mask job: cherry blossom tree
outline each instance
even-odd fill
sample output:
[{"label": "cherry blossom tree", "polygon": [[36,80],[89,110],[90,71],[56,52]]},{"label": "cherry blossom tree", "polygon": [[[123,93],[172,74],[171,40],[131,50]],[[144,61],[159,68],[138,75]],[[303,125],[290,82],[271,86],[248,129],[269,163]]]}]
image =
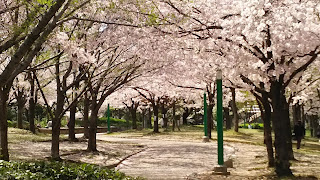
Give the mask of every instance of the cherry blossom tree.
[{"label": "cherry blossom tree", "polygon": [[289,104],[286,95],[288,85],[296,78],[298,74],[306,70],[310,64],[317,60],[319,52],[318,48],[319,40],[316,30],[319,24],[317,14],[320,5],[313,1],[285,1],[280,3],[272,1],[239,1],[195,2],[189,4],[184,2],[170,1],[164,1],[166,11],[169,7],[178,14],[190,20],[186,23],[180,24],[175,24],[175,29],[165,28],[159,29],[161,32],[177,36],[182,38],[190,35],[202,40],[203,45],[219,54],[222,49],[226,49],[227,53],[224,57],[216,60],[216,64],[220,64],[220,68],[230,67],[230,63],[225,62],[226,58],[230,62],[237,66],[230,72],[247,84],[248,89],[252,89],[255,94],[262,98],[263,94],[267,96],[265,106],[272,106],[273,125],[275,133],[276,172],[279,176],[292,174],[289,163],[289,159],[293,158],[292,150],[289,111]]}]

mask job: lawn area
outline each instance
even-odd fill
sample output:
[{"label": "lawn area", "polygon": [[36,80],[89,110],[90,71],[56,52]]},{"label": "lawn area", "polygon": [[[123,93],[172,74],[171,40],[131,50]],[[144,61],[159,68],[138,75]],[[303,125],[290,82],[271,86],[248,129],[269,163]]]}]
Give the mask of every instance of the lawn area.
[{"label": "lawn area", "polygon": [[[78,171],[85,171],[85,169],[78,169],[76,168],[86,167],[100,171],[100,167],[96,166],[86,166],[92,164],[106,167],[116,167],[120,160],[130,156],[130,154],[135,154],[146,148],[143,146],[126,142],[119,142],[115,143],[107,141],[98,141],[99,153],[95,154],[86,151],[87,144],[85,141],[75,142],[70,142],[63,140],[67,137],[62,135],[63,139],[60,144],[60,154],[66,164],[53,164],[45,158],[50,157],[51,138],[51,134],[33,134],[28,131],[19,129],[9,128],[9,146],[10,158],[14,160],[12,165],[8,164],[2,166],[10,169],[2,169],[0,171],[16,173],[28,177],[44,177],[48,174],[52,173],[51,169],[58,168],[53,171],[64,175],[70,171],[70,177],[76,176],[71,172]],[[237,167],[244,167],[240,168],[230,169],[234,175],[229,177],[231,178],[240,175],[248,176],[255,172],[255,177],[260,177],[260,174],[267,174],[272,171],[266,167],[265,150],[263,142],[263,130],[257,129],[246,129],[240,128],[238,133],[233,130],[224,131],[224,140],[228,146],[237,147],[235,163]],[[136,139],[157,140],[152,142],[159,144],[163,139],[163,143],[168,141],[178,141],[179,143],[192,142],[202,142],[203,132],[203,126],[181,126],[180,131],[169,129],[160,129],[160,133],[153,133],[152,129],[122,131],[109,134],[103,134],[103,136],[111,136]],[[298,160],[292,162],[292,168],[298,176],[304,176],[305,167],[311,169],[305,173],[307,176],[318,170],[317,166],[319,163],[316,158],[320,156],[320,144],[317,139],[308,136],[303,141],[302,148],[298,150],[294,147],[295,156]],[[131,179],[126,176],[111,169],[111,171],[102,168],[101,171],[110,173],[106,176],[120,176],[120,179]],[[35,168],[43,168],[43,174],[32,174]],[[215,143],[217,138],[215,129],[213,130],[211,142]],[[23,167],[26,169],[14,169],[14,167]],[[68,162],[76,162],[73,164],[68,164]],[[242,174],[244,172],[250,174]],[[81,174],[86,174],[86,171]]]},{"label": "lawn area", "polygon": [[[110,144],[106,143],[97,142],[100,152],[95,154],[85,151],[87,144],[86,142],[82,141],[71,143],[67,141],[67,136],[61,136],[60,149],[60,154],[63,160],[61,162],[49,161],[48,158],[50,156],[51,140],[51,134],[44,134],[40,133],[34,134],[29,131],[15,128],[8,128],[8,135],[10,162],[0,160],[0,179],[77,179],[81,180],[92,179],[143,179],[139,177],[135,178],[126,175],[112,168],[106,168],[112,163],[117,163],[118,160],[139,149],[131,145],[122,145],[122,144],[110,146]],[[110,164],[104,163],[106,158]],[[119,151],[124,148],[127,151]],[[131,147],[132,151],[128,151]]]},{"label": "lawn area", "polygon": [[50,141],[51,139],[51,134],[44,134],[40,133],[34,134],[27,130],[15,128],[8,128],[8,142],[11,143],[17,143],[27,141],[33,142],[37,142]]},{"label": "lawn area", "polygon": [[[170,139],[174,139],[183,140],[183,139],[190,140],[197,140],[201,141],[204,135],[203,130],[203,125],[197,125],[195,126],[181,126],[179,132],[178,130],[172,131],[172,128],[164,129],[160,129],[160,133],[153,133],[153,129],[133,130],[129,130],[110,134],[110,135],[126,137],[138,137],[151,136],[154,138]],[[235,142],[251,144],[264,146],[264,142],[263,129],[249,129],[239,128],[239,132],[235,132],[233,129],[224,131],[224,141],[229,142]],[[311,137],[307,132],[305,139],[302,140],[302,148],[298,151],[301,153],[320,153],[320,144],[319,139]],[[216,130],[212,130],[212,139],[213,141],[217,140],[217,134]],[[296,151],[296,141],[293,141],[293,150]]]}]

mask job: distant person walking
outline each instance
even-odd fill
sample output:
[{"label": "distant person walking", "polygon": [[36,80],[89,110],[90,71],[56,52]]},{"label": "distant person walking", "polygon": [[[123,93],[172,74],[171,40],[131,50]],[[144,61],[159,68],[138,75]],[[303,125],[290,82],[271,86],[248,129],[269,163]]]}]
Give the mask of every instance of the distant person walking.
[{"label": "distant person walking", "polygon": [[298,121],[296,125],[294,127],[294,135],[297,141],[297,149],[300,149],[301,141],[305,134],[305,129],[301,121]]}]

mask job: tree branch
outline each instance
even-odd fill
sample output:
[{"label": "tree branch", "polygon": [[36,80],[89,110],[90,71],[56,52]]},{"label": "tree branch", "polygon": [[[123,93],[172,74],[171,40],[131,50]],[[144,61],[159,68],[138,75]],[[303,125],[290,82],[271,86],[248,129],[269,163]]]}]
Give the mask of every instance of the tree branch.
[{"label": "tree branch", "polygon": [[318,55],[320,52],[320,51],[316,52],[319,46],[318,45],[315,49],[308,54],[303,55],[306,56],[311,56],[311,58],[304,64],[297,69],[290,75],[288,80],[284,83],[284,87],[287,87],[293,78],[299,73],[307,69],[308,66],[317,59]]}]

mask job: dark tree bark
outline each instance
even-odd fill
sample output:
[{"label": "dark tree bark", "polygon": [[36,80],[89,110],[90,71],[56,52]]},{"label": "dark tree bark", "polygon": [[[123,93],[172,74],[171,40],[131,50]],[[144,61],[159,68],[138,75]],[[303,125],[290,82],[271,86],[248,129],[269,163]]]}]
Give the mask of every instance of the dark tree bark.
[{"label": "dark tree bark", "polygon": [[[3,87],[13,81],[16,76],[27,68],[41,48],[42,45],[46,40],[49,34],[53,31],[57,24],[56,24],[59,19],[64,13],[63,9],[58,15],[57,13],[64,4],[65,0],[57,0],[54,5],[50,7],[48,11],[44,13],[38,23],[25,38],[19,39],[24,40],[11,57],[9,63],[3,71],[0,76],[0,86]],[[0,46],[0,53],[17,44],[14,43],[10,46],[4,47]],[[3,43],[6,44],[8,43]]]},{"label": "dark tree bark", "polygon": [[215,104],[215,85],[212,87],[210,83],[207,87],[207,90],[209,103],[207,107],[207,128],[208,136],[211,140],[212,136],[211,134],[213,127],[213,108]]},{"label": "dark tree bark", "polygon": [[15,90],[14,92],[15,98],[17,102],[18,111],[17,115],[18,113],[17,120],[17,126],[19,129],[23,129],[23,113],[26,101],[27,101],[25,94],[25,92],[24,87],[18,87],[13,89]]},{"label": "dark tree bark", "polygon": [[[153,109],[154,117],[154,123],[153,132],[155,133],[159,133],[158,118],[159,109],[160,101],[160,97],[156,98],[156,96],[152,93],[149,91],[142,88],[134,88],[142,97],[151,103]],[[143,90],[147,92],[148,94],[148,96],[140,91]]]},{"label": "dark tree bark", "polygon": [[172,129],[174,132],[175,128],[176,126],[179,132],[180,130],[178,122],[177,124],[176,110],[176,102],[174,101],[172,105],[173,107],[173,124]]},{"label": "dark tree bark", "polygon": [[317,131],[319,125],[318,124],[318,116],[316,115],[309,115],[308,118],[310,129],[311,135],[312,137],[316,137]]},{"label": "dark tree bark", "polygon": [[137,129],[137,118],[136,113],[137,115],[137,109],[139,106],[139,102],[135,102],[132,98],[131,100],[131,105],[127,105],[127,104],[123,102],[128,109],[131,116],[132,122],[132,129]]},{"label": "dark tree bark", "polygon": [[[81,81],[82,81],[84,77],[84,73],[81,69],[79,72],[80,72],[76,79],[71,84],[67,85],[67,79],[71,73],[72,67],[72,62],[69,63],[69,67],[66,70],[61,80],[60,77],[61,73],[60,68],[60,64],[59,59],[62,54],[61,52],[56,61],[55,67],[56,85],[57,98],[56,105],[54,113],[54,115],[51,114],[52,120],[52,133],[51,154],[51,158],[54,160],[60,160],[59,149],[59,140],[60,134],[61,120],[66,111],[70,109],[71,105],[72,107],[76,101],[79,97],[76,97],[70,103],[66,108],[64,108],[64,104],[66,97],[66,91],[73,87]],[[38,79],[36,78],[37,84],[38,82],[39,89],[47,105],[48,112],[51,113],[51,110],[48,105],[40,86]],[[80,93],[79,92],[79,96],[83,93],[85,89]]]},{"label": "dark tree bark", "polygon": [[97,102],[97,97],[96,95],[92,95],[91,106],[91,113],[89,125],[90,125],[89,132],[89,137],[87,150],[91,152],[95,152],[97,151],[96,140],[97,125],[98,113],[98,106],[96,102]]},{"label": "dark tree bark", "polygon": [[[271,91],[272,107],[273,111],[272,116],[273,125],[275,136],[275,140],[274,144],[275,148],[275,157],[276,161],[275,162],[276,172],[278,176],[292,176],[292,172],[290,168],[290,164],[289,160],[291,159],[290,155],[290,151],[292,151],[291,136],[291,129],[289,115],[289,106],[285,96],[285,90],[281,82],[275,81],[271,81]],[[290,146],[291,143],[291,148]]]},{"label": "dark tree bark", "polygon": [[167,114],[168,109],[165,108],[165,103],[164,100],[161,104],[161,111],[163,119],[163,123],[164,123],[163,127],[167,129],[168,127],[168,118],[166,114]]},{"label": "dark tree bark", "polygon": [[234,127],[235,132],[236,132],[240,131],[238,130],[239,120],[238,110],[236,104],[236,97],[235,88],[230,88],[232,95],[232,99],[230,105],[231,103],[231,108],[233,113],[233,117]]},{"label": "dark tree bark", "polygon": [[148,109],[147,125],[147,128],[150,128],[151,130],[152,126],[152,112],[150,106]]},{"label": "dark tree bark", "polygon": [[59,140],[60,134],[61,120],[60,118],[63,112],[64,100],[65,99],[64,92],[62,89],[63,88],[62,85],[59,74],[60,74],[60,68],[59,59],[58,59],[55,66],[56,68],[56,73],[55,71],[56,78],[56,82],[57,90],[56,88],[57,96],[57,100],[55,109],[54,116],[52,119],[52,133],[51,152],[51,158],[54,160],[60,160],[59,147]]},{"label": "dark tree bark", "polygon": [[30,90],[29,107],[29,114],[28,112],[29,118],[28,117],[29,121],[29,127],[31,132],[34,133],[35,133],[35,125],[34,121],[35,117],[35,107],[36,103],[35,99],[37,99],[37,93],[35,93],[35,86],[34,79],[31,73],[28,74],[28,78],[30,85]]},{"label": "dark tree bark", "polygon": [[192,113],[193,109],[193,108],[184,107],[184,109],[183,107],[184,111],[182,115],[183,121],[183,125],[187,125],[188,121],[187,123],[187,117]]},{"label": "dark tree bark", "polygon": [[70,118],[68,124],[67,124],[69,132],[68,136],[69,140],[74,142],[78,140],[77,139],[75,136],[75,122],[76,118],[75,118],[77,103],[75,102],[70,108]]},{"label": "dark tree bark", "polygon": [[18,128],[21,129],[23,129],[23,114],[24,106],[23,99],[19,99],[18,102],[18,120],[17,118],[18,123],[16,124],[18,124]]},{"label": "dark tree bark", "polygon": [[[97,75],[97,79],[92,79],[92,75],[96,69],[93,70],[93,72],[87,72],[88,77],[86,81],[87,86],[91,95],[91,102],[90,106],[91,110],[90,123],[89,134],[89,138],[87,150],[92,152],[97,151],[96,142],[96,138],[97,124],[98,114],[99,110],[104,102],[108,96],[114,92],[126,83],[127,83],[137,77],[135,73],[140,66],[135,66],[134,64],[130,64],[130,67],[124,68],[122,72],[116,77],[112,76],[106,82],[106,76],[108,76],[110,72],[104,70],[102,75],[100,72],[98,77]],[[113,60],[110,60],[108,66],[113,66],[112,62],[113,63],[117,62]],[[109,58],[109,56],[106,57]],[[106,62],[108,61],[103,61]]]},{"label": "dark tree bark", "polygon": [[211,140],[212,136],[213,122],[213,109],[214,105],[213,104],[209,104],[207,107],[207,128],[208,136]]},{"label": "dark tree bark", "polygon": [[83,119],[84,133],[84,138],[88,139],[89,137],[89,111],[90,102],[88,97],[88,93],[86,92],[85,91],[84,98],[84,111],[83,109],[84,113]]},{"label": "dark tree bark", "polygon": [[302,115],[301,108],[302,108],[300,104],[298,103],[297,103],[292,106],[292,110],[293,114],[292,115],[294,124],[297,124],[297,122],[303,120],[301,119]]},{"label": "dark tree bark", "polygon": [[[69,132],[69,140],[75,142],[79,140],[75,137],[75,128],[76,114],[78,101],[77,98],[77,91],[79,87],[79,86],[78,82],[77,85],[76,83],[72,89],[72,105],[70,107],[70,118],[68,124],[67,124]],[[76,75],[76,71],[73,72],[74,80],[75,82],[77,79]]]},{"label": "dark tree bark", "polygon": [[155,133],[159,133],[159,129],[158,122],[159,122],[158,117],[159,106],[160,98],[158,98],[157,102],[154,102],[152,103],[154,115],[154,127],[153,132]]},{"label": "dark tree bark", "polygon": [[146,116],[147,110],[144,106],[144,108],[142,108],[141,118],[143,129],[147,128],[147,117]]},{"label": "dark tree bark", "polygon": [[304,104],[302,104],[301,107],[301,120],[304,127],[306,123],[306,114],[304,108]]},{"label": "dark tree bark", "polygon": [[12,85],[12,81],[8,86],[1,87],[0,90],[0,142],[1,146],[0,153],[1,151],[0,159],[2,160],[9,161],[8,142],[8,135],[7,137],[8,132],[7,115],[7,103],[9,96],[9,92]]},{"label": "dark tree bark", "polygon": [[223,109],[224,113],[223,117],[224,117],[226,124],[226,128],[227,130],[231,129],[231,120],[229,107],[224,107]]},{"label": "dark tree bark", "polygon": [[[268,94],[265,92],[262,93],[262,97],[259,96],[253,92],[257,100],[261,113],[261,117],[263,121],[264,125],[264,142],[266,145],[268,157],[268,166],[270,167],[274,167],[275,165],[274,154],[272,142],[272,136],[271,131],[272,133],[271,124],[271,107],[268,98]],[[261,88],[264,89],[264,84],[262,83],[260,83]]]}]

